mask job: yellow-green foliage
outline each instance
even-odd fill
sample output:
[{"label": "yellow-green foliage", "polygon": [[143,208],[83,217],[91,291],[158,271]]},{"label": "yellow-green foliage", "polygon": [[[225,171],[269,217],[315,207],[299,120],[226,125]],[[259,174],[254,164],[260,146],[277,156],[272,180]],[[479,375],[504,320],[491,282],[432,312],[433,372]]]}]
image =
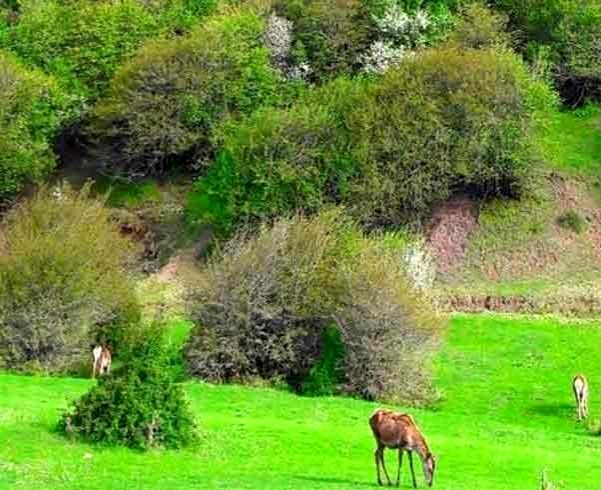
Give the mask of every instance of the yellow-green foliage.
[{"label": "yellow-green foliage", "polygon": [[52,190],[44,187],[31,199],[13,209],[6,218],[0,260],[0,357],[3,366],[16,369],[41,368],[48,370],[58,370],[79,360],[78,355],[88,348],[101,325],[115,327],[114,323],[131,321],[137,309],[133,286],[126,269],[133,259],[131,243],[119,234],[102,202],[89,198],[89,185],[77,192],[65,185]]}]

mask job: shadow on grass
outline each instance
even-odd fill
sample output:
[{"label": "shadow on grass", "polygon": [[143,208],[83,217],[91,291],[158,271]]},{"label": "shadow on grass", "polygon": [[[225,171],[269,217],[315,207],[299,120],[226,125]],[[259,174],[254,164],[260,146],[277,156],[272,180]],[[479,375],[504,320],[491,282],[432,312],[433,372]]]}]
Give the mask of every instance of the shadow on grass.
[{"label": "shadow on grass", "polygon": [[338,484],[351,485],[354,487],[369,487],[367,488],[379,487],[375,481],[372,483],[364,481],[354,481],[346,479],[336,478],[321,477],[307,476],[294,476],[293,479],[311,482],[314,482],[328,484]]},{"label": "shadow on grass", "polygon": [[529,411],[534,414],[546,417],[551,417],[564,419],[572,417],[573,419],[575,416],[575,406],[571,404],[565,403],[539,403],[532,406]]}]

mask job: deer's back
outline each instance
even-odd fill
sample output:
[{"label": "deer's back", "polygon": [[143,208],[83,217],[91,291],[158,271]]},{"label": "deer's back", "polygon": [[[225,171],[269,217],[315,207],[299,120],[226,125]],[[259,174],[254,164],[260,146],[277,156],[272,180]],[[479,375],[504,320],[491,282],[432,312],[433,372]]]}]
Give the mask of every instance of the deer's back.
[{"label": "deer's back", "polygon": [[413,445],[413,442],[419,433],[411,416],[407,414],[401,414],[386,410],[377,410],[370,418],[369,423],[375,438],[379,445],[383,445],[390,448],[409,447]]}]

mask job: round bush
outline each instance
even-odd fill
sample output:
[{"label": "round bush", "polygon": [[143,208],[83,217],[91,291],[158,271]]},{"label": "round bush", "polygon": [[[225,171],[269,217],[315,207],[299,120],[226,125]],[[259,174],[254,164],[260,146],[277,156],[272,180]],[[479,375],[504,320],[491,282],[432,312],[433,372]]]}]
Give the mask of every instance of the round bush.
[{"label": "round bush", "polygon": [[77,192],[64,185],[54,190],[43,188],[30,200],[14,208],[6,218],[0,257],[0,363],[2,367],[19,370],[36,369],[59,371],[80,361],[83,356],[88,360],[90,343],[108,327],[115,331],[116,325],[123,329],[137,316],[138,308],[133,286],[126,268],[133,259],[132,244],[119,234],[102,202],[89,198],[89,185]]},{"label": "round bush", "polygon": [[174,382],[162,336],[161,326],[154,326],[146,332],[145,338],[136,348],[127,362],[108,376],[99,378],[97,385],[75,402],[72,410],[63,414],[58,429],[66,435],[79,437],[87,441],[126,446],[139,449],[146,449],[156,447],[176,448],[183,447],[195,442],[198,436],[195,422],[190,410],[183,387]]},{"label": "round bush", "polygon": [[[222,253],[213,258],[194,286],[193,316],[198,326],[191,336],[185,352],[189,373],[215,382],[244,381],[259,378],[270,380],[284,379],[297,390],[315,393],[341,391],[371,399],[378,398],[419,403],[432,398],[429,362],[442,326],[425,296],[410,285],[400,250],[393,250],[361,235],[356,226],[339,211],[329,211],[311,219],[300,217],[278,221],[271,227],[263,227],[255,237],[238,236],[228,243]],[[335,328],[340,334],[333,337],[328,329]]]},{"label": "round bush", "polygon": [[222,122],[250,112],[262,105],[273,101],[277,93],[279,75],[270,65],[268,53],[263,46],[264,19],[255,13],[239,12],[212,18],[186,38],[169,41],[155,41],[146,46],[117,73],[111,84],[109,95],[95,110],[91,132],[108,150],[106,157],[107,165],[114,170],[137,176],[161,173],[176,163],[194,165],[211,154],[214,128]]},{"label": "round bush", "polygon": [[453,192],[518,197],[528,188],[538,156],[533,141],[534,132],[549,108],[555,104],[555,95],[546,85],[532,77],[519,58],[510,52],[491,50],[457,50],[453,48],[429,51],[408,60],[389,72],[372,89],[368,104],[350,115],[349,128],[357,136],[353,155],[362,176],[351,184],[349,202],[362,221],[372,226],[404,223],[407,216],[422,216],[428,213],[432,205],[448,198]]},{"label": "round bush", "polygon": [[62,123],[69,118],[70,99],[59,88],[53,80],[36,71],[29,70],[19,64],[14,57],[0,50],[0,199],[5,198],[21,190],[26,182],[38,182],[55,166],[56,160],[52,150],[52,142]]},{"label": "round bush", "polygon": [[429,50],[407,60],[371,82],[339,80],[307,95],[301,102],[286,110],[266,109],[225,131],[222,149],[214,165],[200,181],[190,199],[188,210],[190,219],[212,223],[226,229],[237,222],[249,219],[265,219],[298,210],[313,212],[330,203],[344,203],[367,227],[403,224],[427,213],[433,204],[447,198],[454,191],[517,196],[526,188],[536,160],[532,135],[544,111],[555,103],[555,95],[545,84],[533,78],[519,59],[508,51],[460,49]]}]

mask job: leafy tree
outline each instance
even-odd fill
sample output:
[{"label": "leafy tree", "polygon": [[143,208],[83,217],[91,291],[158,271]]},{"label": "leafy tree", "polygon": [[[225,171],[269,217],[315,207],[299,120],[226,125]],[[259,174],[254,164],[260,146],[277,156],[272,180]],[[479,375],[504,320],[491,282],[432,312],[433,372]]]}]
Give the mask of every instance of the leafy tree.
[{"label": "leafy tree", "polygon": [[151,2],[135,0],[24,0],[20,3],[19,22],[9,27],[2,43],[27,63],[36,66],[55,77],[63,87],[79,97],[81,114],[86,114],[90,104],[103,95],[110,79],[121,64],[131,57],[144,41],[153,37],[185,32],[200,18],[212,12],[215,6],[215,0],[158,0]]}]

